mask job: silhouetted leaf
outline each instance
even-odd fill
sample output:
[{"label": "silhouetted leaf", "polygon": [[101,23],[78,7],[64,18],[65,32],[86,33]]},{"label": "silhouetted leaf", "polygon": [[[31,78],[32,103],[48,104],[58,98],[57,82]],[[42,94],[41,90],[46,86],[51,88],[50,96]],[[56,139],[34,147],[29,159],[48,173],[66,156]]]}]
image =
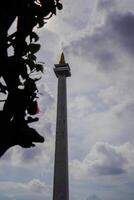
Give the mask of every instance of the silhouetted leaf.
[{"label": "silhouetted leaf", "polygon": [[42,64],[37,64],[35,65],[36,71],[41,71],[43,74],[44,69]]},{"label": "silhouetted leaf", "polygon": [[27,91],[31,93],[31,92],[34,93],[37,89],[35,82],[36,81],[30,78],[28,78],[25,82],[25,88]]},{"label": "silhouetted leaf", "polygon": [[38,21],[39,27],[37,28],[39,28],[43,27],[45,23],[43,19],[41,18],[39,18]]},{"label": "silhouetted leaf", "polygon": [[40,77],[38,78],[34,78],[34,80],[35,82],[40,80],[42,78]]},{"label": "silhouetted leaf", "polygon": [[36,42],[39,40],[39,37],[35,32],[31,32],[30,37],[30,41],[31,43],[33,39],[35,43]]},{"label": "silhouetted leaf", "polygon": [[29,55],[28,53],[28,59],[35,61],[36,61],[36,56],[35,55],[30,53]]},{"label": "silhouetted leaf", "polygon": [[7,92],[7,86],[6,86],[1,83],[0,84],[0,92],[6,94]]},{"label": "silhouetted leaf", "polygon": [[57,3],[57,7],[60,11],[63,7],[61,3]]},{"label": "silhouetted leaf", "polygon": [[30,43],[28,49],[31,53],[32,54],[37,53],[40,49],[40,44],[35,44],[31,43],[31,45]]},{"label": "silhouetted leaf", "polygon": [[38,113],[39,111],[38,105],[37,101],[32,101],[27,109],[29,114],[32,115],[34,115]]},{"label": "silhouetted leaf", "polygon": [[25,61],[26,63],[29,67],[31,71],[34,70],[36,65],[35,64],[33,61],[33,60],[28,59]]}]

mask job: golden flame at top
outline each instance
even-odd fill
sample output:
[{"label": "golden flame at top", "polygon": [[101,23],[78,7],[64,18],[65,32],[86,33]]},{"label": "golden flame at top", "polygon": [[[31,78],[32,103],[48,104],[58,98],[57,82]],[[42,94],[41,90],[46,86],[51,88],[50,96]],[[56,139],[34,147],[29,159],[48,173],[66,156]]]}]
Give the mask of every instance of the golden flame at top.
[{"label": "golden flame at top", "polygon": [[59,64],[65,64],[65,57],[63,52],[62,51],[60,59]]}]

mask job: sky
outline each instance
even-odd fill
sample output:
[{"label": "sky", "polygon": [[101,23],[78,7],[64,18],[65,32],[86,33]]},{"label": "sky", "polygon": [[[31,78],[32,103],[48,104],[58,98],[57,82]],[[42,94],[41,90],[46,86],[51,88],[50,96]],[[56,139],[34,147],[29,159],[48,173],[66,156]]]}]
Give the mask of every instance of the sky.
[{"label": "sky", "polygon": [[40,42],[42,46],[38,56],[39,61],[45,62],[44,73],[41,80],[38,84],[40,92],[39,104],[40,108],[40,121],[33,126],[45,137],[45,144],[37,144],[35,148],[26,149],[16,146],[7,151],[0,161],[0,200],[52,200],[53,180],[55,132],[56,116],[57,88],[57,79],[53,71],[54,65],[59,62],[61,52],[64,51],[66,62],[70,65],[72,76],[67,79],[68,99],[68,132],[69,154],[69,178],[70,200],[134,200],[134,135],[134,69],[133,65],[134,61],[134,0],[79,0],[75,1],[71,0],[62,0],[64,9],[57,12],[57,16],[52,18],[42,29],[37,30],[40,36]]}]

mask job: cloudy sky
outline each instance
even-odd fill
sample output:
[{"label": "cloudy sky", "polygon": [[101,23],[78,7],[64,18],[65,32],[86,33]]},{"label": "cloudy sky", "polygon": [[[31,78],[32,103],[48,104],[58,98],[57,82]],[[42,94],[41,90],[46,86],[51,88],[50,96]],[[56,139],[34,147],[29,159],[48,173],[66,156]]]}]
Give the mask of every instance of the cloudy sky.
[{"label": "cloudy sky", "polygon": [[57,80],[53,71],[54,63],[58,63],[61,51],[64,51],[65,57],[71,68],[72,74],[71,78],[68,78],[68,124],[69,146],[69,163],[70,185],[70,200],[134,200],[134,194],[134,111],[134,14],[134,0],[79,0],[75,1],[71,0],[62,1],[65,9],[57,13],[58,15],[49,21],[43,29],[38,30],[42,47],[38,56],[38,60],[45,62],[44,74],[39,84],[40,93],[42,94],[39,101],[40,107],[40,121],[34,125],[45,138],[45,144],[37,144],[36,148],[27,149],[23,149],[19,147],[15,147],[11,149],[4,155],[0,161],[0,200],[52,200],[54,147],[55,137],[56,106],[57,84]]}]

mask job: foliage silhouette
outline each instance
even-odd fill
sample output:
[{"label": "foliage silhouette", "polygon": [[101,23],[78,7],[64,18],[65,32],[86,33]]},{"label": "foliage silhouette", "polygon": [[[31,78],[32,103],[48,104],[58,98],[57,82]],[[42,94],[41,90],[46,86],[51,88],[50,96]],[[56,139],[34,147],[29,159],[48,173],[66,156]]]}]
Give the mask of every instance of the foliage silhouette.
[{"label": "foliage silhouette", "polygon": [[[43,72],[43,65],[37,62],[37,58],[35,54],[40,50],[40,44],[38,43],[39,37],[34,30],[35,27],[41,28],[45,25],[46,21],[50,19],[54,15],[56,15],[56,9],[62,10],[62,4],[57,0],[6,0],[1,2],[0,11],[0,74],[1,78],[0,87],[0,92],[6,95],[6,99],[3,106],[3,110],[0,111],[1,132],[0,137],[0,157],[11,147],[15,145],[19,145],[22,147],[26,148],[34,146],[33,142],[44,142],[44,138],[34,129],[29,127],[28,123],[38,121],[38,117],[32,117],[38,113],[38,104],[37,100],[38,96],[38,90],[35,82],[40,79],[34,76],[39,72]],[[11,26],[16,19],[17,21],[17,26],[15,32],[9,35],[8,32]],[[12,55],[9,55],[9,50],[11,46],[13,51]],[[0,100],[2,102],[4,101]]]}]

